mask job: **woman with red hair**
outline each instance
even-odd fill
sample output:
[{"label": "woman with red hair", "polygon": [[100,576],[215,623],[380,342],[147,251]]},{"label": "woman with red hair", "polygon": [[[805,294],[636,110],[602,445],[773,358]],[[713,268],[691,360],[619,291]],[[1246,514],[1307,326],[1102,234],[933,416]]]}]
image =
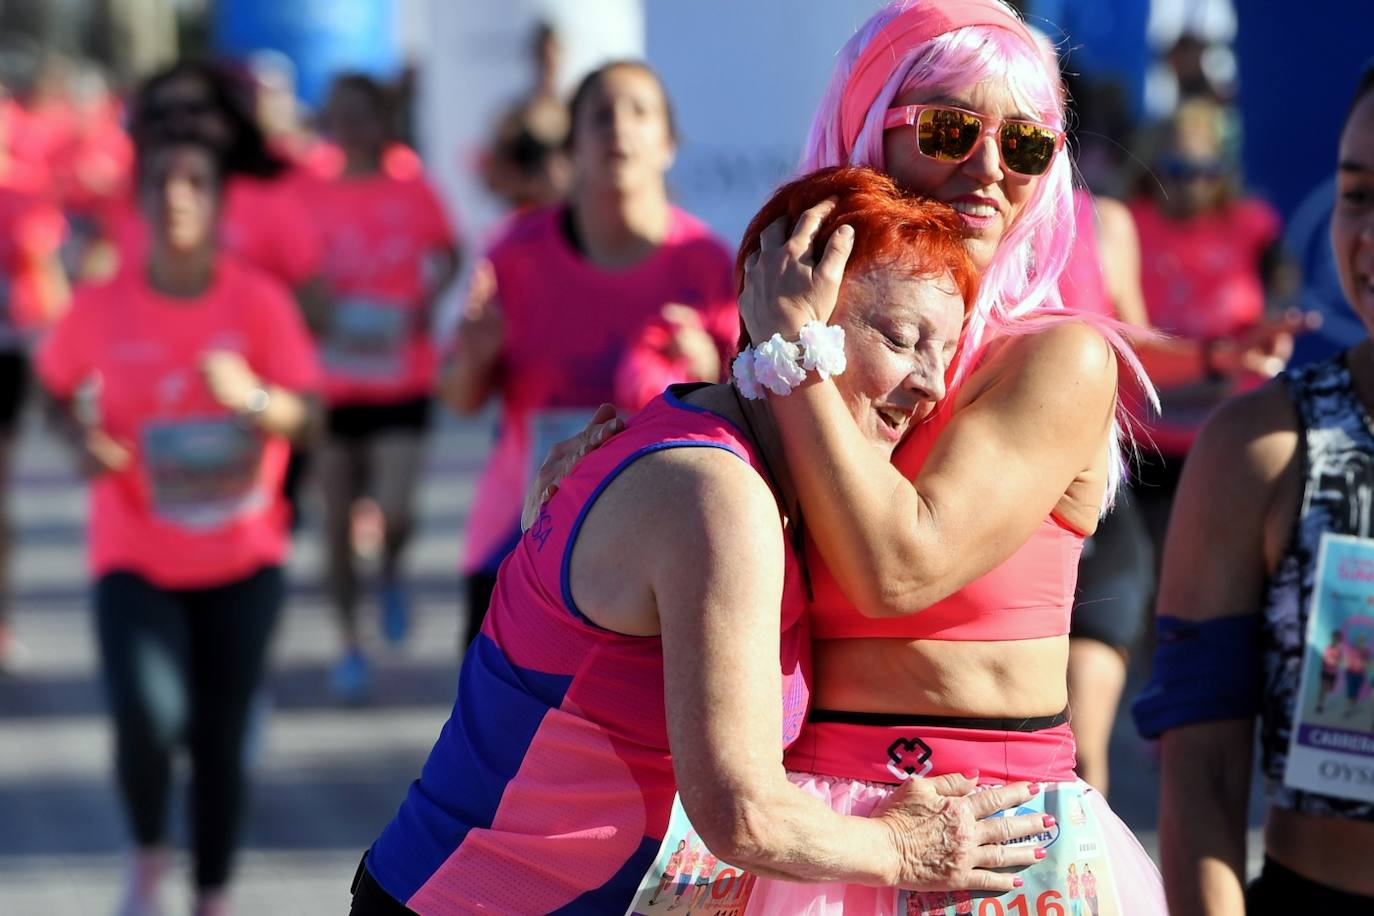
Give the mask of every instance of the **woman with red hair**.
[{"label": "woman with red hair", "polygon": [[[873,817],[844,817],[787,782],[781,752],[796,736],[807,711],[810,646],[803,612],[808,584],[795,492],[768,405],[749,385],[673,386],[568,476],[499,572],[490,613],[464,660],[455,709],[399,812],[369,851],[355,883],[353,914],[507,912],[614,913],[667,911],[701,895],[743,906],[759,875],[913,888],[960,887],[1009,891],[1019,879],[988,868],[1033,862],[1035,846],[999,844],[1044,830],[1042,816],[974,819],[1029,800],[1035,790],[1025,782],[966,797],[973,784],[962,776],[906,783]],[[834,197],[830,214],[810,222],[826,252],[814,269],[841,290],[830,337],[807,346],[804,361],[770,360],[768,343],[743,353],[760,385],[778,385],[777,370],[831,374],[864,444],[886,458],[910,426],[936,410],[976,281],[952,209],[912,197],[872,171],[843,169],[808,176],[778,191],[747,231],[740,258],[756,254],[766,226]],[[705,844],[711,855],[673,859],[674,850]],[[679,872],[680,893],[662,894],[667,872]]]},{"label": "woman with red hair", "polygon": [[[1065,102],[1056,64],[1013,11],[999,0],[896,0],[875,13],[843,48],[808,137],[802,169],[847,163],[881,169],[906,190],[950,204],[981,282],[948,377],[949,396],[887,456],[866,446],[835,380],[812,375],[770,392],[769,404],[812,535],[813,708],[784,761],[797,784],[841,813],[867,814],[914,776],[978,771],[983,786],[1042,780],[1049,789],[1034,803],[1054,824],[1048,859],[1025,873],[1026,887],[979,908],[991,912],[1044,912],[1065,898],[1067,865],[1076,850],[1091,849],[1101,895],[1119,913],[1153,916],[1166,911],[1158,870],[1098,792],[1078,781],[1066,686],[1069,627],[1079,555],[1123,478],[1122,408],[1116,396],[1118,362],[1124,361],[1151,391],[1137,360],[1109,320],[1064,311],[1056,285],[1073,245],[1071,165],[1063,151]],[[761,252],[749,262],[739,306],[751,339],[796,341],[805,327],[828,320],[841,289],[818,278],[809,261],[825,205],[792,222],[782,221],[761,233]],[[803,914],[939,912],[952,904],[945,892],[917,897],[833,879],[808,886],[764,879],[754,889],[749,912]]]}]

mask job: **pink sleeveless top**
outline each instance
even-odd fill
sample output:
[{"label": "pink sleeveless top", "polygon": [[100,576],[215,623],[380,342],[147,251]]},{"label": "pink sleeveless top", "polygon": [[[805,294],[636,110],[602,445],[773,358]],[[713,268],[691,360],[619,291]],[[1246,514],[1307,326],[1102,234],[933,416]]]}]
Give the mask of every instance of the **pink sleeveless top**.
[{"label": "pink sleeveless top", "polygon": [[[766,476],[746,437],[726,419],[681,401],[671,390],[649,404],[621,433],[580,462],[499,571],[490,611],[462,666],[457,702],[418,780],[367,856],[368,869],[389,895],[420,914],[471,912],[599,914],[625,912],[665,835],[676,788],[666,722],[663,643],[660,637],[628,636],[599,627],[582,615],[568,584],[572,553],[581,526],[602,492],[634,461],[660,450],[695,446],[729,451]],[[788,551],[780,618],[784,745],[796,739],[808,710],[809,649],[799,564]]]},{"label": "pink sleeveless top", "polygon": [[[809,545],[808,558],[814,593],[812,612],[813,637],[817,639],[867,638],[872,637],[966,641],[992,641],[1040,638],[1067,635],[1084,537],[1049,515],[1025,544],[997,567],[927,609],[908,616],[876,619],[862,615],[842,592],[813,545]],[[938,436],[953,415],[948,411],[940,411],[910,434],[894,454],[893,463],[909,481],[916,478]]]}]

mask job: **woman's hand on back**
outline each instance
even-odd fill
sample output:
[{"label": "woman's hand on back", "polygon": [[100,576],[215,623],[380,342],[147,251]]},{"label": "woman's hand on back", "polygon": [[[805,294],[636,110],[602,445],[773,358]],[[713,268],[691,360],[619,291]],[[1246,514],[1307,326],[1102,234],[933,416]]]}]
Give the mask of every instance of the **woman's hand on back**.
[{"label": "woman's hand on back", "polygon": [[929,779],[909,779],[901,785],[877,815],[892,831],[894,845],[903,854],[896,886],[914,890],[983,890],[1003,892],[1014,890],[1016,875],[992,870],[1036,863],[1038,844],[1010,844],[1046,831],[1044,814],[990,817],[1000,811],[1013,811],[1040,791],[1038,786],[1022,783],[978,790],[976,780],[955,773]]},{"label": "woman's hand on back", "polygon": [[777,333],[788,339],[796,339],[803,324],[810,321],[827,322],[835,308],[846,263],[853,246],[853,230],[842,225],[831,236],[818,261],[815,252],[816,237],[822,222],[835,206],[834,200],[827,200],[805,211],[790,234],[784,220],[775,221],[760,235],[760,249],[745,261],[745,278],[739,300],[740,312],[752,341],[757,345]]},{"label": "woman's hand on back", "polygon": [[569,439],[560,441],[553,446],[541,465],[526,493],[523,505],[521,520],[521,531],[528,530],[538,518],[542,506],[556,493],[561,482],[582,458],[602,445],[612,436],[624,429],[624,422],[616,416],[616,408],[610,404],[602,404],[581,432]]}]

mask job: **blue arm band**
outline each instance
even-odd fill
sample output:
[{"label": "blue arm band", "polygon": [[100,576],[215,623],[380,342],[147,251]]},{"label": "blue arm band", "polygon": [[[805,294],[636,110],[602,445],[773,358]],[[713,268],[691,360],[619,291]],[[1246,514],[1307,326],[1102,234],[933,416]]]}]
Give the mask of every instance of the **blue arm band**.
[{"label": "blue arm band", "polygon": [[1131,708],[1136,726],[1143,738],[1155,738],[1169,729],[1209,721],[1254,717],[1261,708],[1262,683],[1259,640],[1260,618],[1256,613],[1193,622],[1163,615],[1156,620],[1157,643],[1151,679]]}]

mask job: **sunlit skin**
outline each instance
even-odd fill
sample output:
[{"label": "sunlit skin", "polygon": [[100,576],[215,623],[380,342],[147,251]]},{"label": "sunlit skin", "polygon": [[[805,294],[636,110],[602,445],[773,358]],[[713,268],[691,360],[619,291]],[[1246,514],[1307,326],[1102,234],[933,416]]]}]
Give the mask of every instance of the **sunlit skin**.
[{"label": "sunlit skin", "polygon": [[949,275],[935,279],[914,277],[895,269],[875,269],[846,280],[833,323],[845,329],[848,366],[843,374],[836,377],[836,384],[846,404],[867,439],[890,453],[911,423],[919,422],[931,413],[945,393],[945,372],[955,352],[963,319],[963,301]]},{"label": "sunlit skin", "polygon": [[1370,332],[1374,334],[1374,94],[1368,94],[1357,106],[1342,137],[1338,157],[1336,199],[1331,222],[1331,240],[1342,288],[1347,300]]},{"label": "sunlit skin", "polygon": [[[581,613],[601,627],[633,636],[658,636],[675,650],[664,654],[665,705],[681,801],[704,843],[727,860],[762,875],[804,880],[835,876],[853,860],[866,870],[883,859],[882,843],[871,844],[860,833],[900,812],[910,794],[939,780],[911,780],[896,791],[889,806],[871,818],[840,818],[787,783],[780,764],[776,665],[754,665],[759,656],[775,660],[785,544],[777,507],[796,505],[767,402],[743,399],[728,385],[711,385],[686,394],[687,403],[723,416],[753,441],[764,478],[714,449],[666,449],[631,464],[597,497],[580,528],[567,573],[568,591]],[[909,423],[933,407],[963,319],[964,304],[949,277],[915,279],[902,267],[880,266],[860,272],[840,289],[834,322],[845,329],[848,369],[836,378],[852,420],[860,426],[864,442],[884,464]],[[914,822],[902,825],[904,847],[916,853],[925,846]],[[745,812],[761,812],[744,842],[738,828]],[[1033,849],[1023,846],[998,850],[1032,861]],[[707,532],[730,532],[716,551]],[[862,883],[892,885],[909,880],[884,877]],[[1022,816],[1033,830],[1043,830],[1043,820]],[[961,879],[941,879],[937,886],[966,886]],[[999,874],[1004,890],[1014,878]]]},{"label": "sunlit skin", "polygon": [[[980,272],[990,264],[999,242],[1013,224],[1043,176],[1028,177],[1011,172],[1002,164],[996,135],[983,136],[973,154],[962,163],[945,163],[923,156],[916,148],[915,128],[888,129],[884,137],[884,170],[905,187],[953,205],[960,213],[969,252]],[[981,83],[965,90],[932,94],[929,89],[916,89],[898,97],[891,107],[921,104],[945,104],[993,117],[1041,120],[1037,113],[1020,108],[1006,87],[990,83]],[[993,212],[985,214],[979,208],[993,207]]]},{"label": "sunlit skin", "polygon": [[[1064,684],[1044,679],[1033,672],[1064,668],[1068,654],[1065,640],[1053,639],[949,644],[879,639],[846,639],[816,644],[817,703],[835,708],[902,712],[933,711],[975,715],[1003,714],[1040,715],[1061,710],[1065,701]],[[913,129],[888,130],[884,138],[884,170],[904,186],[947,203],[959,210],[968,250],[979,271],[988,268],[1000,242],[1034,194],[1042,177],[1017,175],[1002,164],[996,135],[983,136],[973,154],[961,163],[942,163],[919,154]],[[1020,107],[1005,86],[988,83],[958,91],[936,93],[919,89],[900,95],[892,105],[945,104],[993,117],[1041,121],[1040,113]],[[1095,524],[1096,500],[1103,481],[1098,460],[1070,488],[1056,509],[1089,532]],[[996,379],[1002,372],[991,364],[967,385],[963,401],[970,401],[977,389]],[[889,688],[893,682],[906,684],[899,698]]]}]

